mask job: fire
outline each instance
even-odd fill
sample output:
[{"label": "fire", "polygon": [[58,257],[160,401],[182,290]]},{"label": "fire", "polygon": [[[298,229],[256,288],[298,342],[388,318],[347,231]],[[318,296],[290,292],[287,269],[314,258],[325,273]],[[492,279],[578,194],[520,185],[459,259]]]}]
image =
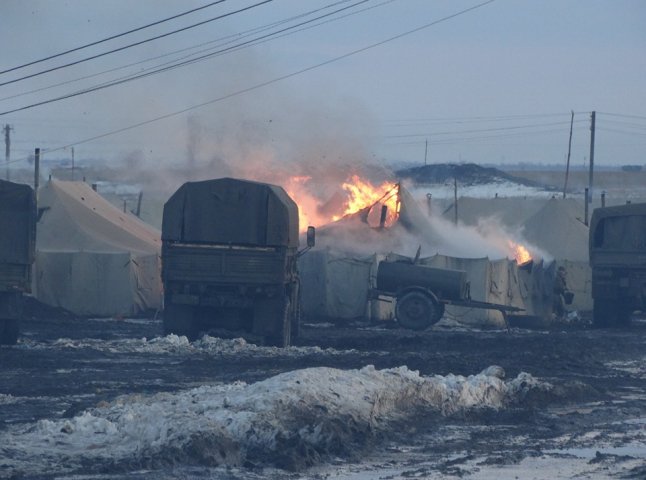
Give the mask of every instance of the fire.
[{"label": "fire", "polygon": [[522,245],[509,240],[508,243],[511,251],[515,258],[518,265],[522,265],[532,260],[532,257],[527,248]]},{"label": "fire", "polygon": [[393,224],[397,217],[399,209],[398,194],[396,186],[388,182],[376,186],[356,175],[352,175],[336,189],[338,193],[331,199],[326,199],[326,204],[312,192],[312,178],[308,176],[294,176],[287,179],[285,186],[287,192],[299,206],[299,219],[301,231],[305,231],[308,225],[320,226],[340,219],[346,215],[353,214],[370,207],[375,206],[368,212],[367,220],[370,225],[375,227],[380,225],[382,205],[387,207],[386,216],[384,226],[389,226]]},{"label": "fire", "polygon": [[[382,205],[387,207],[387,211],[385,225],[390,227],[396,218],[399,210],[399,206],[396,186],[388,182],[384,183],[378,187],[374,187],[370,182],[363,180],[356,175],[352,175],[349,182],[342,183],[342,188],[347,192],[348,196],[345,210],[340,216],[336,216],[332,220],[337,220],[345,215],[352,214],[374,205],[378,207]],[[381,214],[381,208],[373,208],[368,215],[368,223],[374,226],[379,225]]]}]

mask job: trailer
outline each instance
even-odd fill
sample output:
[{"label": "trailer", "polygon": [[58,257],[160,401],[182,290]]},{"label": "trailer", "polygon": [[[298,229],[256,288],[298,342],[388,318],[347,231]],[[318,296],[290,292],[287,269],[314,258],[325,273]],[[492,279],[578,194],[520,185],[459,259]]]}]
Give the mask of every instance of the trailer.
[{"label": "trailer", "polygon": [[522,312],[523,308],[472,300],[470,296],[470,286],[467,280],[465,271],[449,269],[428,267],[409,262],[395,261],[397,262],[381,261],[378,266],[376,288],[370,290],[369,295],[372,300],[391,302],[395,302],[395,320],[404,328],[420,331],[428,328],[441,320],[444,315],[446,305],[496,310],[500,311],[508,327],[507,314],[511,312]]}]

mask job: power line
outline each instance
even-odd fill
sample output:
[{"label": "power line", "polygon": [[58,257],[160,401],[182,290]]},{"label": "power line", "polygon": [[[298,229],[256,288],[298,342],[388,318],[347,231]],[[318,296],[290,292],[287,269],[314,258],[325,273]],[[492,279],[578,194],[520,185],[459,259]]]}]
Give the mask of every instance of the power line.
[{"label": "power line", "polygon": [[496,0],[488,0],[473,6],[399,34],[361,48],[357,49],[323,62],[280,76],[217,98],[170,113],[140,122],[108,132],[71,143],[54,149],[48,150],[43,153],[49,153],[96,140],[127,131],[159,121],[177,116],[196,109],[209,105],[271,85],[280,81],[285,80],[356,55],[436,25],[483,7],[494,2]]},{"label": "power line", "polygon": [[637,132],[622,130],[615,129],[602,127],[597,126],[596,128],[599,130],[627,135],[640,136],[646,136],[646,132],[642,133],[641,132]]},{"label": "power line", "polygon": [[88,57],[66,64],[51,68],[2,83],[0,85],[3,86],[38,76],[82,63],[130,48],[137,46],[178,33],[236,14],[249,10],[271,2],[274,0],[264,0],[255,4],[224,14],[169,32],[137,42],[121,47],[105,52]]},{"label": "power line", "polygon": [[[138,65],[195,49],[234,38],[245,38],[255,33],[268,30],[278,25],[284,24],[294,20],[308,16],[336,5],[349,2],[351,0],[341,0],[334,3],[312,10],[275,22],[234,34],[224,36],[213,40],[177,50],[153,57],[88,75],[65,81],[44,87],[0,98],[0,101],[3,101],[43,91],[95,77],[121,70]],[[379,4],[326,21],[321,24],[336,20],[387,4],[396,0],[387,0]],[[165,65],[185,59],[203,52],[208,51],[208,48],[165,63],[157,65],[157,67]],[[313,28],[318,25],[306,28]]]},{"label": "power line", "polygon": [[148,28],[181,17],[226,1],[227,0],[219,0],[203,6],[195,8],[155,22],[118,34],[71,49],[37,60],[8,69],[0,72],[0,74],[4,74],[33,65],[49,60],[71,53],[93,46]]},{"label": "power line", "polygon": [[[539,130],[535,131],[500,134],[489,135],[471,136],[456,138],[451,138],[433,141],[429,142],[429,145],[444,145],[457,144],[481,140],[498,139],[517,137],[523,137],[533,135],[563,134],[563,129],[549,129],[547,130]],[[388,145],[420,145],[425,142],[419,139],[418,141],[400,142],[389,142]],[[576,131],[585,131],[587,128],[581,127],[574,130]]]},{"label": "power line", "polygon": [[[420,137],[424,137],[442,135],[461,135],[465,133],[473,133],[488,132],[512,130],[540,127],[553,126],[569,124],[571,122],[552,122],[548,123],[500,127],[494,128],[478,129],[455,131],[434,132],[428,133],[405,134],[395,135],[387,135],[386,138],[399,138]],[[579,120],[577,123],[583,122],[585,120]]]},{"label": "power line", "polygon": [[[394,126],[407,126],[425,124],[450,124],[471,123],[494,122],[521,119],[529,119],[543,117],[562,117],[569,116],[571,112],[563,113],[520,114],[500,116],[479,116],[457,117],[404,119],[387,121]],[[587,112],[575,112],[578,113],[589,113]]]},{"label": "power line", "polygon": [[122,77],[118,79],[101,84],[68,94],[6,111],[0,112],[0,116],[17,112],[71,98],[115,86],[175,69],[205,60],[214,56],[237,50],[248,46],[260,44],[262,40],[266,41],[279,34],[332,15],[372,0],[360,0],[351,5],[300,23],[256,38],[245,42],[178,63],[168,62],[170,65],[154,70],[150,70],[144,73]]},{"label": "power line", "polygon": [[639,119],[646,120],[646,116],[635,115],[625,114],[614,113],[604,112],[598,112],[596,113],[611,116],[615,116],[629,118]]}]

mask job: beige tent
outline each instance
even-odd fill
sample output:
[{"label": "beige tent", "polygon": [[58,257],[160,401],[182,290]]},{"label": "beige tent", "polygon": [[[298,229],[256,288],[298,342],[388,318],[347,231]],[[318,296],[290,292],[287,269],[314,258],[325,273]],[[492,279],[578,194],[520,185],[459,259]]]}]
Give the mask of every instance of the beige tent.
[{"label": "beige tent", "polygon": [[129,213],[122,212],[96,193],[86,183],[51,180],[38,190],[38,204],[40,216],[37,226],[37,235],[34,289],[37,299],[49,305],[64,308],[78,315],[89,316],[109,316],[134,315],[146,310],[160,308],[162,295],[160,272],[160,232]]},{"label": "beige tent", "polygon": [[[400,216],[397,224],[387,229],[372,228],[361,221],[362,213],[349,217],[328,227],[320,229],[323,244],[331,248],[310,252],[299,260],[302,284],[304,314],[309,318],[356,318],[363,315],[374,320],[388,320],[393,318],[393,304],[369,300],[367,291],[374,286],[378,261],[388,252],[397,251],[409,257],[415,252],[409,246],[423,245],[423,249],[432,251],[434,245],[446,244],[447,233],[439,230],[441,223],[432,223],[414,199],[405,189],[401,188],[399,198],[401,203]],[[590,272],[587,262],[580,259],[587,255],[587,229],[576,217],[580,206],[575,202],[543,199],[529,202],[521,207],[497,198],[489,204],[505,207],[510,211],[498,217],[513,219],[515,214],[522,211],[522,221],[517,221],[515,227],[526,225],[532,241],[559,260],[544,263],[540,258],[528,265],[519,266],[516,261],[505,258],[464,258],[439,254],[418,260],[419,264],[442,268],[464,270],[470,283],[471,299],[479,301],[523,308],[526,314],[547,319],[551,317],[553,283],[556,267],[562,264],[567,270],[569,288],[576,294],[570,310],[591,310]],[[445,317],[470,325],[489,326],[504,326],[501,312],[493,310],[448,306]],[[401,255],[391,253],[386,256],[391,260],[402,259]],[[486,216],[495,216],[495,208],[486,208]]]}]

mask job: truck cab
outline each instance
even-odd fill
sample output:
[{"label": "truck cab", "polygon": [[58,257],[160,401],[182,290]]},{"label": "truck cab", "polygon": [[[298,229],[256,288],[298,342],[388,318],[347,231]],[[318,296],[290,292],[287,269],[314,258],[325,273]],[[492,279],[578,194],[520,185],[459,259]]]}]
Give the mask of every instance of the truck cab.
[{"label": "truck cab", "polygon": [[639,203],[599,208],[595,209],[591,218],[589,240],[590,264],[592,271],[593,322],[594,326],[620,326],[628,324],[634,310],[644,310],[646,303],[646,203]]}]

